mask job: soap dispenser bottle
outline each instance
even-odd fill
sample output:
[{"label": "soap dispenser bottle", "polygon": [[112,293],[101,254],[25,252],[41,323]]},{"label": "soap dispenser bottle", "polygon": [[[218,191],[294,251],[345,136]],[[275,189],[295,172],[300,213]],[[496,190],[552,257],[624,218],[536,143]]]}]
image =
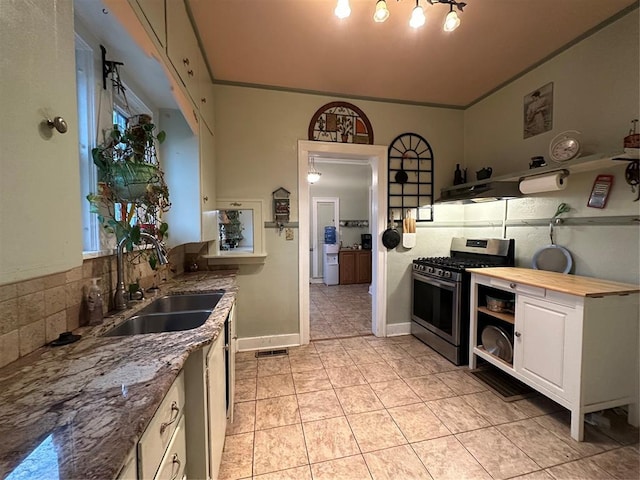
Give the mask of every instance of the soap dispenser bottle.
[{"label": "soap dispenser bottle", "polygon": [[89,288],[87,298],[87,305],[89,325],[96,325],[102,322],[103,318],[103,307],[101,290],[98,284],[99,278],[91,278],[92,284]]}]

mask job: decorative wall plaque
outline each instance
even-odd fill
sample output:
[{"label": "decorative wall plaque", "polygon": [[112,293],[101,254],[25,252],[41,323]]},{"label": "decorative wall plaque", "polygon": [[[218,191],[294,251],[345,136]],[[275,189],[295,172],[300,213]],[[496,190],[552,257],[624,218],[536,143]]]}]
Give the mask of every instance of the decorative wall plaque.
[{"label": "decorative wall plaque", "polygon": [[405,133],[396,137],[391,143],[388,149],[388,194],[389,220],[393,219],[400,220],[407,218],[408,213],[419,222],[433,221],[433,211],[431,207],[433,203],[434,156],[430,145],[426,139],[415,133]]},{"label": "decorative wall plaque", "polygon": [[343,143],[368,144],[373,144],[374,139],[372,126],[365,114],[356,106],[346,102],[331,102],[318,109],[313,116],[309,125],[308,134],[309,140]]}]

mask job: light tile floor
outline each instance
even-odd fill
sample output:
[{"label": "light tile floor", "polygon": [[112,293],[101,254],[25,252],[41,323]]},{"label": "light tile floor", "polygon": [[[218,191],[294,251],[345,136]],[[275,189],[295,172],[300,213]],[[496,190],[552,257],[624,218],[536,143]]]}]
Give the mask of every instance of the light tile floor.
[{"label": "light tile floor", "polygon": [[372,333],[371,314],[371,297],[368,292],[369,284],[339,285],[327,286],[323,284],[310,284],[310,340],[316,340],[349,337],[359,335],[368,335]]},{"label": "light tile floor", "polygon": [[506,403],[472,377],[467,368],[455,367],[412,336],[383,339],[370,336],[312,342],[307,346],[290,349],[290,356],[256,359],[252,351],[237,354],[235,422],[228,428],[220,472],[220,479],[293,479],[297,480],[362,479],[376,480],[521,478],[526,479],[640,479],[638,430],[627,425],[625,417],[607,411],[613,427],[604,430],[585,424],[586,442],[577,442],[569,437],[569,413],[541,395]]}]

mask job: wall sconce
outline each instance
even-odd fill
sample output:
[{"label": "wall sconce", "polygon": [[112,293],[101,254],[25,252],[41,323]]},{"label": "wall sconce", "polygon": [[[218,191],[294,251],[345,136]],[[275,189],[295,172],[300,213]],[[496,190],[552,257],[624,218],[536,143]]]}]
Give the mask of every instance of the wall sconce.
[{"label": "wall sconce", "polygon": [[307,179],[310,184],[313,184],[319,181],[321,176],[321,173],[316,169],[315,164],[315,157],[310,157],[309,164],[309,168],[307,176]]}]

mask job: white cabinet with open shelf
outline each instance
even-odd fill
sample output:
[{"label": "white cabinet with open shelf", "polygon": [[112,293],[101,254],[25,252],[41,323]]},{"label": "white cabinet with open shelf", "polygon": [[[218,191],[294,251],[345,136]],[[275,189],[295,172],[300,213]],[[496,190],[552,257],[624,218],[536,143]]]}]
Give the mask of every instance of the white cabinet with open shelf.
[{"label": "white cabinet with open shelf", "polygon": [[[486,361],[540,392],[571,411],[571,436],[582,441],[584,414],[618,406],[629,405],[629,423],[638,425],[638,293],[603,291],[568,293],[570,288],[537,281],[526,283],[509,280],[509,269],[504,269],[504,279],[473,272],[470,293],[470,369],[476,368],[479,358]],[[498,327],[511,342],[514,360],[510,361],[491,354],[482,343],[482,330],[490,325]],[[489,293],[514,301],[514,313],[490,311],[484,300]],[[566,283],[580,284],[581,277],[570,276]],[[521,274],[526,269],[511,269]],[[545,274],[533,273],[532,278]],[[584,279],[586,284],[594,279]]]}]

